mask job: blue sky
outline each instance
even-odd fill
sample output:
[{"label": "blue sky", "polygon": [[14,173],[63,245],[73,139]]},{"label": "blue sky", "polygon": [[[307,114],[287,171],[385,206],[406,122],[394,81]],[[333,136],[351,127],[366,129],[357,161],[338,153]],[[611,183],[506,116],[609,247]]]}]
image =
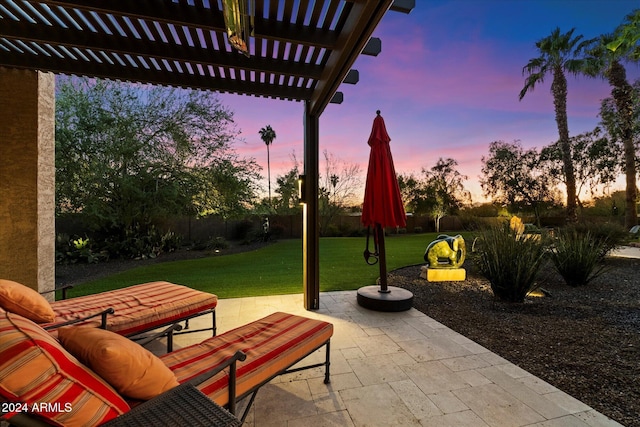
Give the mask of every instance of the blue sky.
[{"label": "blue sky", "polygon": [[[382,39],[382,51],[378,57],[361,56],[353,67],[360,72],[358,85],[341,85],[345,100],[341,105],[330,104],[320,118],[320,151],[326,150],[342,162],[360,165],[364,183],[369,152],[367,141],[376,109],[381,109],[391,140],[391,148],[397,173],[419,173],[422,168],[431,168],[440,157],[456,159],[458,170],[470,179],[464,183],[476,202],[483,200],[479,183],[482,156],[486,156],[490,142],[520,140],[525,147],[542,147],[556,141],[557,135],[549,78],[521,101],[517,97],[524,84],[523,66],[537,55],[534,42],[548,35],[558,26],[564,33],[575,27],[575,34],[590,38],[613,31],[633,9],[640,7],[638,0],[416,0],[416,7],[409,15],[388,11],[373,36]],[[253,157],[263,166],[264,186],[266,191],[266,148],[258,134],[259,129],[270,124],[278,136],[270,148],[272,187],[276,176],[286,173],[293,165],[291,157],[294,153],[301,164],[303,159],[303,103],[224,94],[219,99],[232,110],[243,141],[235,146],[241,155]],[[610,86],[603,80],[568,76],[568,115],[570,134],[575,135],[592,130],[597,125],[600,100],[610,95]],[[626,66],[629,80],[640,78],[640,67],[634,64]]]}]

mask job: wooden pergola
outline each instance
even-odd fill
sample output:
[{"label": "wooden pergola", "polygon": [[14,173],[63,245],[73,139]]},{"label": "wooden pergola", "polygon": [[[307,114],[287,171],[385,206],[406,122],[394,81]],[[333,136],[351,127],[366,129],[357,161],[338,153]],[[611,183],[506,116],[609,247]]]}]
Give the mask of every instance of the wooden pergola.
[{"label": "wooden pergola", "polygon": [[[221,0],[0,0],[0,67],[94,77],[296,101],[304,103],[304,190],[306,197],[303,226],[305,309],[319,308],[319,272],[318,181],[319,174],[318,131],[319,117],[330,102],[341,102],[342,94],[337,90],[342,83],[356,83],[359,75],[351,68],[360,54],[378,54],[381,41],[370,37],[388,9],[408,13],[414,6],[415,0],[256,0],[253,31],[249,46],[249,56],[242,55],[229,45]],[[0,245],[8,244],[0,237]]]}]

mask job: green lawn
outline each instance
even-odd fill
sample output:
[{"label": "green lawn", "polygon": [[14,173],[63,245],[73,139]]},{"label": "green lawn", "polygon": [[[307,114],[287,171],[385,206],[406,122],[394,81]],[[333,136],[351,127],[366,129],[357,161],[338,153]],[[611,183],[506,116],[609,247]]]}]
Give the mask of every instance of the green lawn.
[{"label": "green lawn", "polygon": [[[165,280],[216,294],[222,298],[299,293],[303,292],[302,260],[302,240],[282,240],[258,250],[229,255],[163,263],[140,267],[123,272],[76,287],[69,293],[71,297],[114,289],[151,281]],[[362,286],[374,284],[379,274],[379,265],[368,266],[364,259],[365,238],[320,238],[320,291],[345,290],[357,289]],[[392,235],[386,238],[388,271],[405,266],[424,263],[423,256],[426,247],[436,236],[435,232],[426,234]],[[465,236],[469,247],[470,243],[469,237]]]}]

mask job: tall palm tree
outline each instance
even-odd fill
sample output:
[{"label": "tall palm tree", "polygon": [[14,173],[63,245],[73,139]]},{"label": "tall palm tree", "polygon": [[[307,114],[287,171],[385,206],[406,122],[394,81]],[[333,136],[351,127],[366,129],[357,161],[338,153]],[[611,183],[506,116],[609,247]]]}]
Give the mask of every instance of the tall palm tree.
[{"label": "tall palm tree", "polygon": [[567,195],[567,206],[566,215],[568,221],[573,222],[577,220],[576,182],[572,159],[567,116],[567,81],[565,71],[574,74],[581,73],[584,61],[576,57],[579,51],[578,44],[583,36],[573,36],[575,28],[565,33],[561,33],[559,28],[555,28],[550,35],[536,42],[536,46],[541,56],[529,60],[528,64],[523,69],[523,75],[527,75],[524,86],[519,95],[520,100],[539,83],[543,83],[544,79],[550,73],[553,78],[551,86],[555,112],[555,117],[558,129]]},{"label": "tall palm tree", "polygon": [[271,191],[270,172],[270,168],[269,147],[270,145],[276,137],[276,133],[269,124],[263,128],[259,130],[260,137],[266,145],[267,147],[268,174],[268,189],[269,205],[271,205]]},{"label": "tall palm tree", "polygon": [[[607,79],[612,88],[611,92],[617,112],[619,134],[624,150],[624,165],[626,181],[625,200],[625,225],[628,229],[637,224],[637,215],[636,152],[634,138],[633,88],[626,78],[626,70],[622,62],[640,62],[640,10],[636,10],[625,18],[625,22],[615,30],[615,34],[601,35],[599,39],[594,40],[587,51],[585,71],[587,75]],[[635,38],[630,35],[635,28]]]}]

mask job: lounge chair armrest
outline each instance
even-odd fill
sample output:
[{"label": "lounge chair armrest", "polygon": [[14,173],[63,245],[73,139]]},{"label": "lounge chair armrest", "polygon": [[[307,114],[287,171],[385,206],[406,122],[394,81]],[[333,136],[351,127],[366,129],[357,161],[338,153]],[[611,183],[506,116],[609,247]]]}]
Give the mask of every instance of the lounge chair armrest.
[{"label": "lounge chair armrest", "polygon": [[226,368],[229,367],[228,399],[228,409],[234,416],[236,412],[236,363],[238,360],[243,361],[247,358],[246,354],[241,351],[236,351],[234,355],[225,360],[223,363],[208,371],[194,378],[184,384],[198,385],[212,377]]},{"label": "lounge chair armrest", "polygon": [[196,386],[207,380],[223,370],[224,369],[230,366],[235,369],[235,364],[237,360],[244,361],[246,358],[246,354],[241,351],[236,351],[234,355],[233,355],[227,359],[221,364],[212,369],[197,376],[186,382],[195,386]]},{"label": "lounge chair armrest", "polygon": [[150,343],[164,336],[167,336],[167,352],[173,351],[173,332],[179,331],[183,329],[179,323],[176,323],[163,330],[146,336],[139,340],[135,341],[142,346],[145,346]]},{"label": "lounge chair armrest", "polygon": [[59,288],[55,288],[47,291],[38,292],[42,295],[62,290],[62,299],[65,300],[67,299],[67,291],[73,288],[73,285],[66,285],[64,286]]},{"label": "lounge chair armrest", "polygon": [[47,326],[42,329],[51,330],[56,329],[61,327],[75,324],[80,323],[93,318],[100,316],[101,318],[101,322],[100,329],[106,329],[106,321],[107,315],[116,313],[113,308],[107,308],[107,309],[85,317]]}]

